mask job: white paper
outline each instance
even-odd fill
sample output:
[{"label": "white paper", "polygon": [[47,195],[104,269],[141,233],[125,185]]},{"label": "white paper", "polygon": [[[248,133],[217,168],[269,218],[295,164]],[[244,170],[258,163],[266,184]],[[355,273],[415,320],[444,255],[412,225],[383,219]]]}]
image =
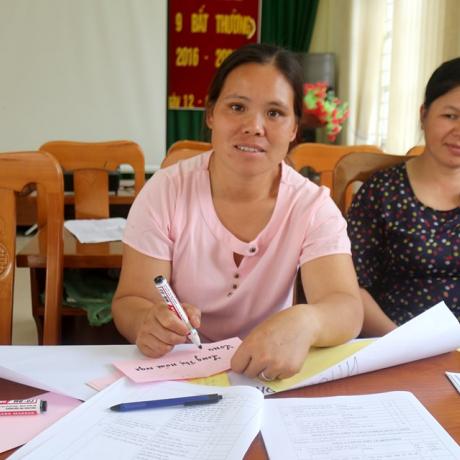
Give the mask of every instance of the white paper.
[{"label": "white paper", "polygon": [[445,373],[448,378],[459,393],[460,393],[460,373],[455,373],[446,371]]},{"label": "white paper", "polygon": [[[67,345],[63,346],[0,346],[0,378],[35,387],[84,400],[88,399],[98,392],[88,384],[93,381],[108,378],[117,371],[112,362],[131,360],[148,359],[139,350],[136,345],[84,345],[74,346]],[[185,350],[197,347],[192,344],[181,344],[176,346],[174,350]]]},{"label": "white paper", "polygon": [[121,240],[126,223],[126,218],[109,218],[107,219],[85,219],[69,220],[65,221],[64,226],[70,232],[82,243],[97,243]]},{"label": "white paper", "polygon": [[460,456],[460,448],[457,444],[416,398],[411,392],[390,392],[385,393],[357,396],[342,396],[318,398],[290,398],[266,399],[264,405],[264,416],[261,430],[265,445],[271,460],[301,459],[326,460],[371,459],[376,460],[393,459],[429,459],[458,460]]},{"label": "white paper", "polygon": [[83,346],[0,346],[0,377],[9,380],[80,399],[85,400],[97,393],[94,389],[90,388],[86,383],[92,380],[108,376],[114,372],[113,361],[118,360],[140,359],[144,356],[135,345],[87,345]]},{"label": "white paper", "polygon": [[[460,323],[445,304],[441,302],[384,336],[377,339],[369,345],[344,360],[313,376],[296,384],[291,388],[296,388],[325,382],[389,367],[449,352],[460,347]],[[265,393],[269,394],[275,392],[259,381],[253,380],[231,372],[230,377],[231,383],[237,385],[248,385],[255,386]]]},{"label": "white paper", "polygon": [[[14,459],[26,459],[92,460],[109,459],[138,460],[159,458],[166,460],[203,459],[241,460],[260,428],[263,404],[263,395],[251,387],[235,387],[219,388],[187,384],[178,382],[135,384],[124,377],[77,408],[16,452],[9,458]],[[127,412],[112,412],[108,407],[123,402],[167,398],[219,392],[224,398],[215,404],[185,407],[175,407]]]}]

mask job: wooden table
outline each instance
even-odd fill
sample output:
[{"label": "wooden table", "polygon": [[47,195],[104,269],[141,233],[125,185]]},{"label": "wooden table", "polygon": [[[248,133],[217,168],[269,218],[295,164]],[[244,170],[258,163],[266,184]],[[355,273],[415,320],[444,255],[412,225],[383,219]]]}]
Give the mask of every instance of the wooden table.
[{"label": "wooden table", "polygon": [[[81,243],[68,231],[64,228],[63,268],[121,268],[122,260],[122,241],[86,244]],[[113,344],[126,342],[116,330],[112,322],[96,328],[87,325],[87,321],[83,310],[69,307],[63,307],[63,344]],[[38,231],[16,256],[17,267],[30,268],[31,292],[32,307],[35,317],[41,310],[40,294],[44,286],[46,259],[46,247],[45,232]],[[37,325],[40,334],[40,321]]]},{"label": "wooden table", "polygon": [[[17,197],[17,206],[16,210],[17,216],[17,226],[31,226],[37,222],[37,197],[33,186]],[[124,182],[121,189],[115,194],[109,194],[110,215],[113,216],[122,214],[126,217],[128,211],[134,199],[134,182],[130,180]],[[74,216],[74,196],[73,192],[65,192],[64,198],[65,214],[70,216]]]},{"label": "wooden table", "polygon": [[[455,389],[445,375],[445,371],[460,372],[460,352],[452,352],[446,354],[382,370],[321,384],[281,393],[269,397],[311,397],[366,394],[389,391],[404,390],[412,392],[454,439],[458,443],[460,443],[460,395]],[[13,399],[30,397],[43,391],[34,389],[0,379],[0,399]],[[260,432],[253,442],[244,458],[248,460],[264,460],[268,458]],[[0,454],[0,460],[8,457],[14,450]]]},{"label": "wooden table", "polygon": [[[63,249],[64,257],[63,263],[65,268],[120,268],[122,260],[122,241],[99,243],[81,243],[68,231],[64,228],[64,245]],[[46,242],[43,237],[46,233],[38,231],[31,239],[21,251],[19,251],[16,257],[16,262],[18,267],[27,267],[34,271],[38,268],[43,269],[46,265]]]}]

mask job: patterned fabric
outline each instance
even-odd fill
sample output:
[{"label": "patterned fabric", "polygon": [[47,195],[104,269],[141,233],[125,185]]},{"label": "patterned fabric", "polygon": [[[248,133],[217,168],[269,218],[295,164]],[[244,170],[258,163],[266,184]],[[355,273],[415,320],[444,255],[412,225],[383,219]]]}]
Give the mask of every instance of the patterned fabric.
[{"label": "patterned fabric", "polygon": [[348,230],[352,245],[352,253],[360,285],[367,289],[386,314],[399,325],[443,300],[460,320],[460,208],[444,211],[439,211],[423,205],[415,196],[409,181],[405,163],[394,167],[377,173],[361,187],[351,206],[348,217]]}]

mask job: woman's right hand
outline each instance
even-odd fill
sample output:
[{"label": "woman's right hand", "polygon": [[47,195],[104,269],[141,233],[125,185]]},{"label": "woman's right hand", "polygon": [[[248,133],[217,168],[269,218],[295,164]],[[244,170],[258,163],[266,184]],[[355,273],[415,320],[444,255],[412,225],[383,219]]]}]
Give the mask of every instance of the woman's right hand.
[{"label": "woman's right hand", "polygon": [[[175,345],[186,342],[189,331],[184,322],[173,312],[168,307],[167,303],[155,303],[145,314],[141,323],[136,339],[136,344],[142,353],[149,357],[156,358],[160,357],[172,350]],[[188,304],[181,304],[189,319],[191,324],[195,328],[199,328],[200,324],[201,314],[200,310],[195,306]]]}]

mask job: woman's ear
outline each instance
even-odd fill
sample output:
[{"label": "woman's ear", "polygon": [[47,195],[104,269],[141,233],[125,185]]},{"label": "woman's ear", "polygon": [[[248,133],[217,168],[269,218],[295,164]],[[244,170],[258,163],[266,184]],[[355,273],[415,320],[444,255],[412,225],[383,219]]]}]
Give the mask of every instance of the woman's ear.
[{"label": "woman's ear", "polygon": [[206,107],[206,115],[205,113],[206,124],[209,129],[212,130],[213,120],[213,107],[208,105]]},{"label": "woman's ear", "polygon": [[297,135],[299,127],[297,122],[294,127],[292,135],[290,139],[290,142],[293,142],[297,137]]},{"label": "woman's ear", "polygon": [[424,130],[424,121],[426,117],[427,111],[424,104],[423,103],[420,107],[420,121],[421,129]]}]

